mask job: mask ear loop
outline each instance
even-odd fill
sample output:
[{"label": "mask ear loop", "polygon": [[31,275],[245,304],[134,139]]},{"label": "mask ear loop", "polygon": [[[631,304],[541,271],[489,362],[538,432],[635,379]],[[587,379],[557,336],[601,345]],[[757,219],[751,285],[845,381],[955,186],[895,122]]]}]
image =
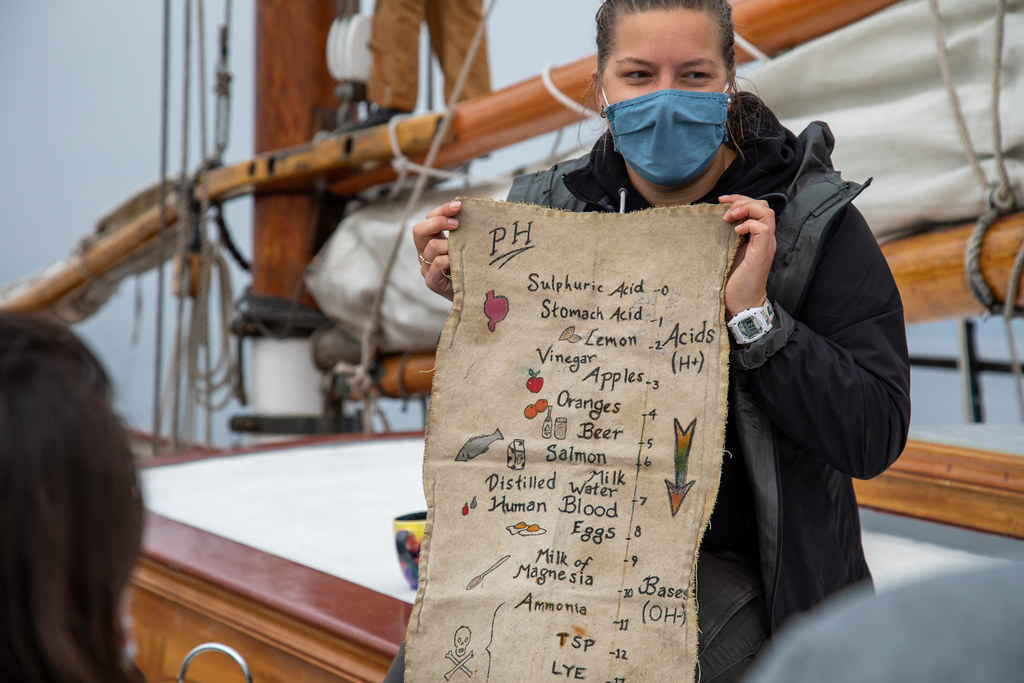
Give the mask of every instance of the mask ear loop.
[{"label": "mask ear loop", "polygon": [[722,93],[727,95],[727,100],[726,104],[727,112],[727,119],[725,129],[725,137],[723,143],[729,140],[728,117],[728,110],[731,105],[732,101],[732,97],[729,91],[730,87],[728,79],[727,82],[722,92]]}]

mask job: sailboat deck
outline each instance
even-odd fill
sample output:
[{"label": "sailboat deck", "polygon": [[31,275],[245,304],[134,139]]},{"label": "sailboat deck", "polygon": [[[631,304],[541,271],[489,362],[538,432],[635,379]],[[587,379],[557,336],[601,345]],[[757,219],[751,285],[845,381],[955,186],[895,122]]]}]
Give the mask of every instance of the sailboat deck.
[{"label": "sailboat deck", "polygon": [[[285,680],[297,670],[305,671],[303,680],[380,680],[401,641],[415,594],[405,583],[395,557],[391,524],[395,516],[426,508],[422,487],[422,435],[395,438],[333,440],[284,448],[176,461],[144,469],[142,476],[149,520],[143,560],[135,580],[136,617],[144,637],[140,638],[141,661],[156,657],[149,667],[172,673],[186,650],[206,640],[221,639],[264,667],[262,680]],[[935,575],[1024,560],[1024,541],[863,509],[864,544],[879,592]],[[163,634],[153,615],[165,620],[175,611],[186,613],[184,634]]]}]

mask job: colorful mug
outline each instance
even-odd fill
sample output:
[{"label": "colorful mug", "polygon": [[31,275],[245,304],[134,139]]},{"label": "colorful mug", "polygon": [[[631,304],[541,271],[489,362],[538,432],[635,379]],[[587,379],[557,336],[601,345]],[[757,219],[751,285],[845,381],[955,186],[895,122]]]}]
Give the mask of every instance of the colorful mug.
[{"label": "colorful mug", "polygon": [[414,591],[418,588],[418,564],[420,549],[426,522],[427,513],[425,511],[411,513],[397,517],[393,521],[394,537],[399,564],[407,582]]}]

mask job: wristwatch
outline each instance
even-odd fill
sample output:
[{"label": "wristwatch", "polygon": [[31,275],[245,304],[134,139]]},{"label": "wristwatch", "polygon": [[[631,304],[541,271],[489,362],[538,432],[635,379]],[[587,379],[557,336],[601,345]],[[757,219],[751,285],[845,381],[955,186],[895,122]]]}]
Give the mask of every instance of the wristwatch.
[{"label": "wristwatch", "polygon": [[771,330],[776,316],[771,302],[766,298],[763,306],[744,310],[734,316],[727,324],[729,329],[738,344],[749,344],[761,338]]}]

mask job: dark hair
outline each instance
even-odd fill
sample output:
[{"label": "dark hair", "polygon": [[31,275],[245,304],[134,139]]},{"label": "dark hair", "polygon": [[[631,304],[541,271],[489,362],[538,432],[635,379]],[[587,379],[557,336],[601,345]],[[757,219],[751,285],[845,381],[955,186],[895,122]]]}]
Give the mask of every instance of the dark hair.
[{"label": "dark hair", "polygon": [[734,29],[731,3],[727,0],[604,0],[596,15],[597,30],[596,34],[598,73],[603,74],[610,54],[614,46],[614,30],[621,16],[653,11],[685,10],[706,12],[710,14],[717,24],[722,51],[722,58],[731,83],[735,66]]},{"label": "dark hair", "polygon": [[0,313],[0,642],[0,680],[28,683],[59,682],[105,683],[137,680],[122,660],[121,602],[140,551],[143,509],[136,468],[126,432],[111,407],[111,384],[97,358],[68,328],[32,315]]},{"label": "dark hair", "polygon": [[654,11],[684,10],[705,12],[711,15],[718,29],[723,61],[733,93],[726,126],[730,144],[736,145],[743,141],[745,132],[749,127],[751,122],[761,118],[766,110],[766,105],[753,93],[737,91],[735,80],[735,32],[732,16],[732,7],[729,0],[604,0],[596,13],[596,35],[598,75],[603,76],[609,56],[614,47],[615,28],[622,16]]}]

